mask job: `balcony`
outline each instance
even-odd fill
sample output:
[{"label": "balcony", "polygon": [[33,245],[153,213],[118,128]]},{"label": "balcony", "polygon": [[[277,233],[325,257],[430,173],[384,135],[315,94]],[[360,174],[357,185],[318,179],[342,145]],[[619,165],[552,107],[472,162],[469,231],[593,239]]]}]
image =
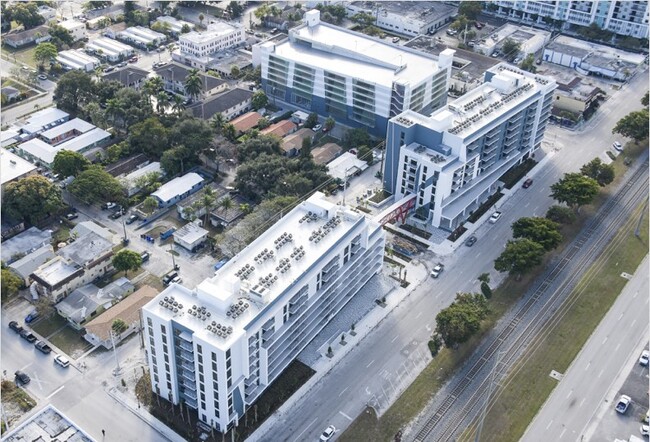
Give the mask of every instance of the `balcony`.
[{"label": "balcony", "polygon": [[193,372],[182,370],[181,374],[183,378],[184,378],[192,382],[192,384],[196,380]]},{"label": "balcony", "polygon": [[181,349],[191,353],[193,353],[193,348],[191,344],[189,344],[185,341],[181,341],[179,345],[179,346]]}]

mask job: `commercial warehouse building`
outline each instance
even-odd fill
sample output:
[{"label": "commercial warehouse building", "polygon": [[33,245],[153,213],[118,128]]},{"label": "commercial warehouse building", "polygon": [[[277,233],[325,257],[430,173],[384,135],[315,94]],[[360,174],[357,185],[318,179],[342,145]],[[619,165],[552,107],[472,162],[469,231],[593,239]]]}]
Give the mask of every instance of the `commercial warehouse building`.
[{"label": "commercial warehouse building", "polygon": [[163,34],[141,26],[133,26],[121,31],[116,34],[116,38],[127,43],[144,49],[148,49],[151,47],[156,47],[166,42],[168,38]]},{"label": "commercial warehouse building", "polygon": [[442,2],[434,1],[381,2],[357,1],[345,5],[348,18],[360,12],[369,14],[376,18],[375,25],[389,32],[411,36],[423,34],[432,34],[449,22],[457,13],[457,8]]},{"label": "commercial warehouse building", "polygon": [[85,49],[111,62],[115,62],[123,60],[133,55],[134,49],[130,46],[112,39],[104,37],[99,37],[86,44]]},{"label": "commercial warehouse building", "polygon": [[417,208],[431,225],[448,230],[454,230],[491,195],[498,191],[500,177],[511,167],[530,157],[540,146],[551,111],[555,80],[530,73],[501,62],[486,72],[483,85],[469,92],[427,117],[408,110],[389,122],[386,144],[386,160],[384,172],[384,188],[394,194],[395,202],[414,194]]},{"label": "commercial warehouse building", "polygon": [[331,116],[339,122],[354,127],[364,127],[377,136],[385,136],[388,119],[408,109],[427,114],[445,104],[454,50],[444,50],[437,59],[414,50],[390,44],[368,36],[322,22],[318,9],[306,13],[306,24],[290,30],[288,39],[270,40],[253,46],[253,65],[261,67],[263,88],[271,100],[279,100],[306,111],[312,111],[324,116]]},{"label": "commercial warehouse building", "polygon": [[92,72],[101,64],[99,59],[89,55],[80,50],[66,50],[58,53],[56,59],[65,69],[72,70],[81,70],[85,72]]},{"label": "commercial warehouse building", "polygon": [[143,324],[153,391],[176,404],[182,403],[197,411],[199,420],[221,432],[244,415],[245,411],[363,286],[382,266],[385,237],[380,225],[358,213],[326,201],[321,193],[317,193],[294,209],[216,272],[214,277],[205,280],[193,290],[173,284],[142,308]]}]

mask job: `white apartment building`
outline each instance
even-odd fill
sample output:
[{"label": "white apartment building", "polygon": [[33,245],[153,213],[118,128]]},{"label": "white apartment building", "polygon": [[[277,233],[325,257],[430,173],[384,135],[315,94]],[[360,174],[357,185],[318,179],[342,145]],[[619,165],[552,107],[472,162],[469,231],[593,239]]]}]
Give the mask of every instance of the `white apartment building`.
[{"label": "white apartment building", "polygon": [[60,22],[59,25],[67,30],[71,35],[75,41],[81,40],[87,37],[85,22],[83,23],[77,20],[71,19],[64,21]]},{"label": "white apartment building", "polygon": [[219,431],[225,431],[230,424],[243,417],[245,411],[374,274],[381,270],[385,240],[381,226],[362,215],[326,201],[321,193],[317,193],[294,209],[216,272],[214,277],[205,280],[193,290],[173,284],[142,308],[143,324],[153,391],[176,404],[181,403],[197,411],[199,419]]},{"label": "white apartment building", "polygon": [[200,32],[194,31],[180,36],[179,41],[179,45],[181,53],[186,55],[190,55],[197,58],[201,58],[220,51],[239,45],[245,41],[245,33],[244,29],[241,25],[234,23],[216,22],[208,26],[206,31]]},{"label": "white apartment building", "polygon": [[507,1],[500,0],[487,2],[497,6],[496,13],[507,14],[511,19],[542,22],[545,16],[569,24],[581,26],[588,26],[592,23],[596,23],[600,28],[621,35],[647,39],[649,35],[648,25],[650,12],[647,0],[622,1],[600,0],[575,1],[571,0],[549,1]]},{"label": "white apartment building", "polygon": [[435,227],[454,230],[491,195],[498,191],[500,177],[513,166],[532,156],[540,146],[551,110],[556,83],[553,79],[529,73],[507,64],[501,63],[486,71],[483,85],[469,92],[427,117],[409,110],[390,120],[387,135],[387,147],[384,174],[384,187],[394,195],[396,201],[411,195],[416,195],[416,209]]},{"label": "white apartment building", "polygon": [[157,47],[167,41],[167,37],[163,34],[141,26],[133,26],[117,33],[116,38],[130,44],[144,49],[148,49],[151,47]]},{"label": "white apartment building", "polygon": [[134,51],[133,47],[115,40],[105,37],[98,37],[85,45],[86,51],[90,52],[111,62],[115,62],[123,60],[133,55]]},{"label": "white apartment building", "polygon": [[59,52],[56,58],[57,62],[61,64],[65,69],[72,70],[82,70],[86,72],[93,72],[100,64],[100,60],[81,51],[72,49]]},{"label": "white apartment building", "polygon": [[305,14],[306,24],[290,29],[288,39],[267,41],[253,46],[253,66],[261,65],[262,87],[271,100],[280,100],[296,108],[326,116],[331,116],[339,122],[352,127],[364,127],[377,136],[385,136],[388,119],[408,109],[425,114],[445,105],[454,51],[450,49],[443,51],[436,59],[422,52],[396,45],[320,21],[320,11],[312,10]]},{"label": "white apartment building", "polygon": [[451,18],[458,12],[456,7],[437,1],[378,2],[357,1],[345,4],[347,16],[351,17],[358,13],[365,13],[376,17],[375,25],[390,32],[404,35],[413,36],[427,33],[432,34],[451,20]]}]

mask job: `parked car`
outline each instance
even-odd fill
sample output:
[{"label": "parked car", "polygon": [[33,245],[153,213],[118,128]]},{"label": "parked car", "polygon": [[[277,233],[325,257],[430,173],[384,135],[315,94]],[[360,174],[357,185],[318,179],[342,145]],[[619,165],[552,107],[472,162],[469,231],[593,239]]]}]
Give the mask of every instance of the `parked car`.
[{"label": "parked car", "polygon": [[451,36],[456,35],[457,31],[456,31],[452,29],[447,29],[446,33]]},{"label": "parked car", "polygon": [[136,56],[129,58],[129,60],[127,60],[131,63],[134,63],[138,61],[138,57]]},{"label": "parked car", "polygon": [[313,131],[317,132],[321,130],[322,129],[322,125],[321,124],[317,124],[313,127]]},{"label": "parked car", "polygon": [[103,72],[106,73],[112,72],[115,68],[111,66],[104,68]]},{"label": "parked car", "polygon": [[623,152],[623,147],[621,143],[617,141],[616,140],[613,144],[613,148],[617,151],[619,152]]},{"label": "parked car", "polygon": [[500,218],[502,214],[500,211],[495,211],[489,219],[489,222],[493,224],[497,222]]},{"label": "parked car", "polygon": [[39,315],[38,311],[34,310],[33,309],[25,318],[25,323],[29,324],[30,323],[36,320],[39,316]]},{"label": "parked car", "polygon": [[644,350],[641,355],[639,359],[639,364],[643,366],[648,366],[649,361],[650,353],[648,350]]},{"label": "parked car", "polygon": [[112,209],[116,207],[116,203],[111,202],[107,202],[101,206],[102,210],[108,210]]},{"label": "parked car", "polygon": [[177,275],[177,276],[173,278],[173,279],[169,282],[178,284],[182,283],[182,279],[181,277]]},{"label": "parked car", "polygon": [[23,385],[29,384],[30,380],[31,380],[29,376],[25,373],[19,370],[15,372],[15,377],[17,381],[18,382],[19,382]]},{"label": "parked car", "polygon": [[621,395],[615,407],[615,408],[618,413],[625,414],[628,408],[631,401],[630,397],[626,395]]},{"label": "parked car", "polygon": [[126,224],[131,224],[139,219],[139,216],[134,214],[133,214],[129,216],[126,221]]},{"label": "parked car", "polygon": [[476,28],[480,30],[481,29],[484,27],[484,24],[478,21],[474,21],[476,22],[474,24]]},{"label": "parked car", "polygon": [[162,281],[164,285],[168,285],[174,278],[178,276],[177,272],[172,272],[168,274],[167,274],[162,277]]},{"label": "parked car", "polygon": [[640,433],[641,431],[642,436],[649,436],[650,432],[650,426],[643,424],[642,424],[640,428]]},{"label": "parked car", "polygon": [[54,359],[55,363],[56,363],[62,367],[67,368],[70,364],[70,362],[68,358],[63,355],[58,354]]},{"label": "parked car", "polygon": [[66,219],[70,221],[75,219],[78,218],[78,214],[74,213],[69,213],[65,215]]},{"label": "parked car", "polygon": [[121,63],[117,64],[118,65],[116,66],[121,68],[127,66],[127,62],[126,61],[124,62],[119,62]]},{"label": "parked car", "polygon": [[38,79],[42,80],[46,80],[48,79],[47,75],[43,74],[40,74],[38,77]]},{"label": "parked car", "polygon": [[218,270],[226,264],[229,260],[229,258],[223,258],[214,265],[214,270]]},{"label": "parked car", "polygon": [[143,263],[149,260],[150,256],[149,252],[145,251],[141,253],[141,259]]},{"label": "parked car", "polygon": [[16,332],[19,333],[23,331],[23,327],[19,325],[16,321],[10,321],[9,324],[9,328],[10,328]]},{"label": "parked car", "polygon": [[431,274],[431,277],[436,278],[438,278],[440,274],[444,271],[444,266],[442,263],[438,263],[433,269],[430,274]]},{"label": "parked car", "polygon": [[523,188],[527,188],[531,186],[533,182],[533,179],[531,178],[529,178],[525,180],[522,186]]},{"label": "parked car", "polygon": [[320,436],[320,441],[325,442],[330,440],[336,431],[336,429],[333,425],[329,425]]},{"label": "parked car", "polygon": [[51,348],[46,342],[42,341],[36,341],[35,346],[38,350],[45,354],[49,354],[52,350]]},{"label": "parked car", "polygon": [[477,241],[477,237],[473,235],[466,240],[465,245],[469,247],[473,246],[476,242]]},{"label": "parked car", "polygon": [[26,329],[24,329],[20,332],[20,336],[24,339],[28,341],[29,343],[33,343],[37,340],[36,336],[32,334],[30,330]]},{"label": "parked car", "polygon": [[398,37],[393,37],[392,40],[393,43],[398,43],[400,40],[400,38]]},{"label": "parked car", "polygon": [[110,215],[109,216],[110,219],[118,219],[123,215],[122,211],[118,211],[114,212]]}]

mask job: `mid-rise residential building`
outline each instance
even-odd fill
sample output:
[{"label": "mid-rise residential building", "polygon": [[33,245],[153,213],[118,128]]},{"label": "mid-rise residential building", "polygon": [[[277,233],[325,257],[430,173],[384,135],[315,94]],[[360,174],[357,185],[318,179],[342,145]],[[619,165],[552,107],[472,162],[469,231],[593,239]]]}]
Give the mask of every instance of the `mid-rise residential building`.
[{"label": "mid-rise residential building", "polygon": [[581,26],[588,26],[593,23],[597,24],[600,28],[621,35],[647,39],[649,35],[648,27],[649,19],[649,9],[648,2],[644,0],[627,1],[597,0],[576,1],[572,0],[546,1],[529,1],[525,0],[509,1],[498,0],[488,2],[487,9],[491,9],[490,4],[497,8],[496,13],[505,14],[514,19],[542,23],[546,17],[560,21],[566,24]]},{"label": "mid-rise residential building", "polygon": [[271,100],[279,100],[297,108],[332,117],[343,124],[355,127],[364,127],[377,136],[385,136],[388,119],[408,109],[418,112],[429,113],[445,104],[454,50],[444,50],[436,60],[429,55],[322,22],[319,10],[311,10],[305,15],[306,23],[290,30],[288,38],[270,40],[253,46],[253,65],[261,67],[263,88]]},{"label": "mid-rise residential building", "polygon": [[233,23],[217,22],[208,25],[207,30],[202,32],[194,31],[181,35],[179,39],[179,45],[181,53],[187,54],[197,58],[202,58],[217,52],[239,45],[245,41],[245,32],[243,26]]},{"label": "mid-rise residential building", "polygon": [[223,432],[234,422],[243,417],[246,410],[295,358],[299,353],[355,295],[364,284],[381,269],[385,239],[381,225],[358,213],[326,201],[320,192],[295,208],[217,271],[214,277],[205,280],[192,290],[173,283],[142,309],[143,324],[153,391],[176,404],[182,403],[197,411],[199,420]]},{"label": "mid-rise residential building", "polygon": [[86,29],[87,29],[85,23],[74,19],[69,19],[71,20],[66,20],[59,23],[59,25],[68,31],[75,41],[81,40],[86,38],[87,34]]},{"label": "mid-rise residential building", "polygon": [[[154,73],[160,77],[163,81],[163,89],[170,92],[183,95],[189,97],[185,89],[185,80],[192,70],[190,67],[174,62],[154,69]],[[203,73],[199,73],[200,83],[200,89],[199,94],[196,98],[204,99],[210,96],[226,91],[228,88],[228,84],[225,80],[209,75]]]},{"label": "mid-rise residential building", "polygon": [[369,14],[376,18],[375,25],[392,33],[414,36],[422,34],[432,34],[449,22],[457,12],[457,8],[442,2],[429,1],[385,2],[355,1],[345,5],[348,18],[360,12]]},{"label": "mid-rise residential building", "polygon": [[420,216],[435,227],[454,230],[490,196],[498,191],[500,177],[511,167],[532,156],[540,146],[551,111],[555,81],[551,78],[529,73],[502,62],[485,72],[483,85],[470,91],[427,117],[412,111],[407,111],[390,120],[387,133],[384,187],[394,195],[396,201],[413,194],[416,199],[415,207]]}]

